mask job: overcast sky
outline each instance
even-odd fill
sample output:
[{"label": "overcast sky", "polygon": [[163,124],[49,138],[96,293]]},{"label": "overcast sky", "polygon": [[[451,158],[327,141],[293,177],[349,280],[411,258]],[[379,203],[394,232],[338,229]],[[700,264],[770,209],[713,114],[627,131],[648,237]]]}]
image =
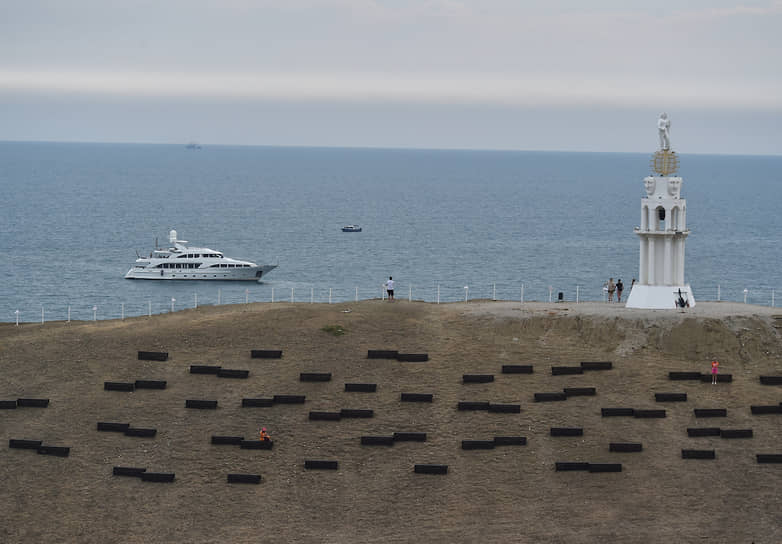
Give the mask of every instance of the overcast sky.
[{"label": "overcast sky", "polygon": [[656,119],[662,110],[670,113],[672,147],[682,153],[782,154],[782,0],[663,0],[640,2],[625,0],[565,0],[542,2],[515,0],[0,0],[0,140],[40,140],[178,143],[196,140],[205,144],[298,145],[653,152],[657,144]]}]

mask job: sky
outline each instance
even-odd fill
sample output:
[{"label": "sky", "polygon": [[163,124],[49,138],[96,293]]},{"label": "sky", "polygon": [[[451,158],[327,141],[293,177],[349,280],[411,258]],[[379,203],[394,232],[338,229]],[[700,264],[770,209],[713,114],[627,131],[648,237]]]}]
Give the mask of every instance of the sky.
[{"label": "sky", "polygon": [[782,0],[658,0],[650,3],[631,0],[283,0],[0,0],[0,140],[178,143],[197,141],[203,144],[498,149],[620,152],[653,152],[657,145],[656,119],[663,110],[670,115],[672,147],[681,153],[782,154]]}]

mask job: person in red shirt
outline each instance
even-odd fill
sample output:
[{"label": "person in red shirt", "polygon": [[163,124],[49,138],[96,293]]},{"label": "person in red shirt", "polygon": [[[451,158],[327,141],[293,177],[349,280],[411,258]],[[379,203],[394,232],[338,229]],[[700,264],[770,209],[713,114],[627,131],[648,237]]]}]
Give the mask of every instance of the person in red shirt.
[{"label": "person in red shirt", "polygon": [[715,360],[714,359],[711,363],[712,385],[713,383],[713,385],[717,383],[717,378],[718,372],[719,362]]},{"label": "person in red shirt", "polygon": [[267,434],[267,430],[265,427],[261,429],[260,434],[260,440],[263,441],[269,441],[270,437],[268,433]]}]

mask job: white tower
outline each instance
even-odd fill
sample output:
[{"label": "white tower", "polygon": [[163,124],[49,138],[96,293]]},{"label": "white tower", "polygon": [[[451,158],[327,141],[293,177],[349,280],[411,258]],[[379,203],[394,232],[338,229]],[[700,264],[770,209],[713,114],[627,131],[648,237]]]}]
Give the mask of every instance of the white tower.
[{"label": "white tower", "polygon": [[682,301],[691,307],[696,303],[690,287],[684,280],[685,244],[689,231],[686,227],[686,200],[679,197],[683,178],[673,175],[678,169],[678,157],[670,148],[669,129],[671,124],[664,112],[657,123],[660,137],[660,149],[655,153],[652,164],[655,175],[644,178],[644,186],[647,196],[641,199],[641,224],[633,230],[640,237],[640,255],[639,280],[634,284],[625,306],[629,308],[664,309],[675,309]]}]

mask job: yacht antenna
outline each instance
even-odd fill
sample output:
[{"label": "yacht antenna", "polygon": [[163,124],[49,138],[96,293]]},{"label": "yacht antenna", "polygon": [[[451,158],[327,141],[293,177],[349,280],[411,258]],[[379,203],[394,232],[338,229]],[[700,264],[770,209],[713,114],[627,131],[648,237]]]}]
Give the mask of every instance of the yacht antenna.
[{"label": "yacht antenna", "polygon": [[158,239],[159,238],[155,237],[155,248],[156,250],[159,249],[158,244]]}]

